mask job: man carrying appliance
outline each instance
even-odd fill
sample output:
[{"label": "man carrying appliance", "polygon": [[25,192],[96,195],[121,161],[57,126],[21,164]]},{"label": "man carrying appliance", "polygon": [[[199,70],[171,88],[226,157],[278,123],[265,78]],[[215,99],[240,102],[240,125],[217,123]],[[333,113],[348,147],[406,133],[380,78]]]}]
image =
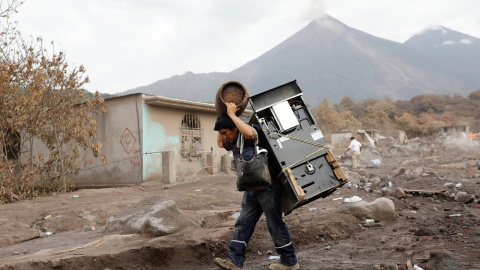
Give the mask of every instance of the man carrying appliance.
[{"label": "man carrying appliance", "polygon": [[[283,220],[281,208],[281,186],[277,179],[272,179],[272,183],[270,187],[264,190],[259,190],[245,191],[242,199],[240,215],[236,221],[234,234],[229,245],[230,251],[227,259],[215,258],[214,262],[223,269],[237,270],[242,268],[246,258],[246,247],[254,231],[256,224],[263,213],[265,214],[268,229],[274,243],[276,251],[280,256],[280,262],[269,265],[269,269],[276,270],[294,270],[299,269],[294,247],[287,227]],[[232,150],[234,158],[238,158],[240,151],[237,146],[237,139],[241,133],[244,137],[244,159],[247,148],[253,149],[256,139],[256,133],[262,132],[261,127],[257,125],[252,126],[246,123],[236,115],[237,107],[234,103],[225,103],[227,110],[227,115],[223,115],[219,116],[215,124],[214,130],[218,131],[217,143],[220,148],[224,148],[228,151]],[[260,148],[265,148],[260,139],[258,144]]]}]

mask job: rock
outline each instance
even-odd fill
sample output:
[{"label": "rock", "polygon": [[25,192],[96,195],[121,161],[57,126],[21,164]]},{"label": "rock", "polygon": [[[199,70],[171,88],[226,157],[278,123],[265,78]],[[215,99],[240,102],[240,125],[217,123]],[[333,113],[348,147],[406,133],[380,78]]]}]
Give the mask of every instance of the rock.
[{"label": "rock", "polygon": [[475,199],[475,196],[471,194],[469,194],[465,192],[458,192],[456,195],[455,200],[461,203],[466,204],[473,203]]},{"label": "rock", "polygon": [[426,170],[422,167],[416,167],[412,170],[412,174],[417,175],[419,175],[424,174],[422,173]]},{"label": "rock", "polygon": [[341,213],[345,213],[350,214],[360,220],[371,219],[378,221],[392,221],[396,220],[395,213],[395,209],[393,201],[387,198],[381,197],[370,203],[363,201],[348,204],[339,210]]},{"label": "rock", "polygon": [[394,175],[395,177],[405,174],[406,170],[404,167],[401,167],[396,170]]},{"label": "rock", "polygon": [[436,171],[427,171],[423,173],[427,175],[428,176],[435,177],[439,176],[438,175]]},{"label": "rock", "polygon": [[158,196],[147,198],[127,208],[116,215],[109,218],[106,225],[105,230],[106,233],[133,234],[147,234],[156,237],[171,234],[178,231],[185,226],[193,224],[190,220],[183,215],[176,206],[174,201],[164,197]]},{"label": "rock", "polygon": [[84,225],[82,229],[84,231],[94,231],[97,229],[93,226],[87,225]]},{"label": "rock", "polygon": [[392,190],[387,188],[383,188],[382,187],[381,194],[383,197],[387,197],[392,195]]},{"label": "rock", "polygon": [[376,176],[370,179],[370,183],[375,184],[377,184],[381,182],[382,181],[380,177],[378,176]]},{"label": "rock", "polygon": [[419,229],[415,231],[414,235],[417,236],[432,236],[437,234],[432,230],[430,228],[420,227]]},{"label": "rock", "polygon": [[393,194],[394,192],[394,197],[398,199],[405,198],[406,198],[406,194],[402,188],[398,187],[394,189]]},{"label": "rock", "polygon": [[449,251],[445,250],[439,250],[435,251],[430,251],[430,256],[428,260],[426,265],[426,269],[445,270],[465,270],[466,268],[461,264],[453,253]]},{"label": "rock", "polygon": [[356,172],[350,171],[346,171],[345,174],[348,180],[353,183],[357,184],[361,183],[361,181],[363,178],[363,176]]},{"label": "rock", "polygon": [[366,170],[360,170],[356,172],[361,175],[365,180],[365,178],[368,179],[370,178],[370,173]]}]

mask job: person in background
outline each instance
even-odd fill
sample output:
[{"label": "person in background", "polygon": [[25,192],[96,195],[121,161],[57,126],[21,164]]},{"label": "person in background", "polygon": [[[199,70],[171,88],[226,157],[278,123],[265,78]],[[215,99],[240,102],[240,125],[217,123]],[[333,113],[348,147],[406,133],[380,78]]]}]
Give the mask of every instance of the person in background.
[{"label": "person in background", "polygon": [[[242,199],[240,216],[236,219],[234,233],[229,246],[230,251],[227,259],[215,258],[214,263],[223,269],[234,270],[242,269],[244,263],[246,259],[246,248],[249,241],[254,232],[256,225],[262,214],[265,214],[268,229],[274,243],[276,252],[280,255],[280,262],[271,264],[268,269],[277,270],[298,270],[299,266],[292,241],[287,227],[283,220],[281,208],[281,186],[277,179],[272,179],[272,183],[270,187],[264,190],[245,191]],[[236,142],[241,132],[244,137],[244,151],[243,155],[245,158],[245,147],[251,147],[252,149],[255,144],[255,131],[262,132],[261,127],[257,125],[252,126],[246,123],[236,115],[237,108],[234,103],[226,103],[227,109],[227,115],[223,115],[219,116],[215,124],[214,130],[218,131],[217,143],[220,148],[224,148],[228,151],[232,151],[235,159],[239,156],[239,151]],[[258,146],[264,148],[260,139]]]},{"label": "person in background", "polygon": [[350,144],[348,148],[345,152],[344,154],[348,154],[346,153],[351,150],[352,152],[352,168],[357,168],[359,167],[359,163],[358,160],[360,156],[361,151],[363,148],[362,144],[352,136],[350,139],[351,140]]}]

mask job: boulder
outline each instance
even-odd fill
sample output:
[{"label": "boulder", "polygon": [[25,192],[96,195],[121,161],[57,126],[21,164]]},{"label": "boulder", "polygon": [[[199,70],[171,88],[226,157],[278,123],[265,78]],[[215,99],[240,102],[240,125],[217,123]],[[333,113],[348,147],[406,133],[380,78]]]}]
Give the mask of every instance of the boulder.
[{"label": "boulder", "polygon": [[348,180],[353,183],[357,184],[361,183],[361,181],[363,178],[363,176],[356,172],[350,171],[346,171],[345,174]]},{"label": "boulder", "polygon": [[475,199],[475,196],[466,192],[458,192],[456,195],[455,200],[461,203],[466,204],[473,203]]},{"label": "boulder", "polygon": [[396,220],[395,215],[395,209],[393,201],[385,197],[381,197],[372,202],[361,201],[347,204],[339,210],[342,213],[347,213],[352,215],[360,220],[370,219],[374,219],[376,221],[392,221]]},{"label": "boulder", "polygon": [[438,250],[436,251],[432,251],[430,252],[430,256],[428,260],[426,265],[426,269],[445,270],[464,270],[466,269],[456,257],[452,252],[445,250]]},{"label": "boulder", "polygon": [[129,207],[108,219],[106,224],[105,233],[134,234],[147,234],[155,237],[162,236],[174,233],[178,231],[187,225],[191,225],[195,223],[182,214],[176,206],[174,201],[164,197],[158,196],[147,198]]}]

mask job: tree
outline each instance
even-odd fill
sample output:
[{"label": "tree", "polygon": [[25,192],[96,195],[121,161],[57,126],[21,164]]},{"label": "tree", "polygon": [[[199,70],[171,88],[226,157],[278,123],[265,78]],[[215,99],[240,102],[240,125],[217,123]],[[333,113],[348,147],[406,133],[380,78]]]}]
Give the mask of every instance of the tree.
[{"label": "tree", "polygon": [[333,107],[340,113],[348,111],[350,111],[354,117],[359,117],[361,114],[361,109],[350,97],[346,96],[347,97],[342,98],[339,104],[335,104]]},{"label": "tree", "polygon": [[330,106],[328,99],[324,99],[321,104],[312,110],[312,114],[319,126],[327,140],[330,140],[331,134],[336,131],[347,129],[351,131],[358,129],[361,125],[359,121],[355,119],[351,111],[345,111],[340,114],[334,108]]},{"label": "tree", "polygon": [[353,132],[361,128],[362,127],[362,123],[354,117],[354,116],[351,111],[345,111],[340,114],[341,122],[340,121],[341,125],[339,127],[340,130],[346,129],[352,132]]},{"label": "tree", "polygon": [[314,117],[320,128],[325,137],[329,140],[332,133],[338,129],[339,123],[341,120],[338,112],[330,106],[329,100],[325,98],[317,107],[312,110],[313,117]]},{"label": "tree", "polygon": [[427,94],[425,95],[419,95],[414,97],[410,100],[412,103],[415,109],[415,113],[418,115],[422,113],[439,113],[443,112],[445,108],[446,102],[445,98],[432,94]]},{"label": "tree", "polygon": [[375,129],[379,130],[386,131],[391,129],[391,121],[388,115],[384,112],[375,108],[375,105],[368,107],[363,111],[362,117],[360,120],[361,122],[363,127],[367,129]]},{"label": "tree", "polygon": [[418,136],[422,134],[421,128],[421,124],[418,123],[419,121],[418,117],[414,115],[407,113],[405,113],[399,117],[395,117],[395,122],[396,128],[400,130],[404,130],[409,137],[414,137]]},{"label": "tree", "polygon": [[427,115],[422,115],[422,117],[418,117],[407,113],[405,113],[399,117],[395,117],[395,124],[397,129],[404,130],[409,137],[425,136],[429,136],[433,135],[439,131],[439,128],[445,124],[444,122],[436,120]]},{"label": "tree", "polygon": [[[107,160],[101,153],[101,144],[95,141],[97,124],[95,118],[100,109],[106,114],[106,108],[102,105],[104,101],[97,92],[94,98],[85,101],[83,85],[88,82],[83,66],[70,68],[62,52],[48,55],[42,44],[37,47],[23,40],[19,32],[7,22],[2,33],[5,42],[0,45],[0,180],[2,187],[0,193],[0,203],[38,195],[42,192],[65,192],[74,185],[69,176],[92,162],[92,158],[99,157],[105,164]],[[7,8],[8,12],[2,11],[2,18],[8,18],[18,5],[17,1],[11,1]]]},{"label": "tree", "polygon": [[380,101],[371,106],[374,110],[379,111],[384,113],[393,121],[395,116],[398,116],[398,111],[397,107],[390,102],[386,101]]},{"label": "tree", "polygon": [[470,100],[476,104],[480,104],[480,89],[477,90],[472,92],[468,96]]}]

